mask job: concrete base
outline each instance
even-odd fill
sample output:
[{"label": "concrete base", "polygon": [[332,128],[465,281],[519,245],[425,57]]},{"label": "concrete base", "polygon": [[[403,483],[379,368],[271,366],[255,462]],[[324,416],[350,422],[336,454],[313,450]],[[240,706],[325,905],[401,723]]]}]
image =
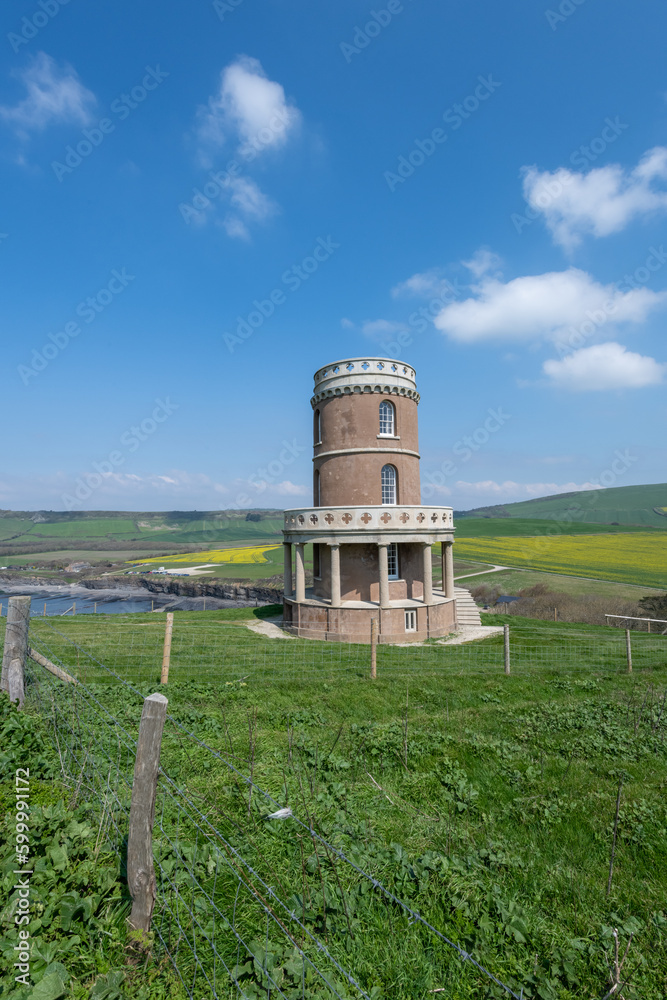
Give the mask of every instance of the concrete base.
[{"label": "concrete base", "polygon": [[[306,638],[338,642],[370,643],[371,619],[378,621],[378,643],[407,643],[446,636],[456,629],[456,604],[454,598],[447,598],[441,593],[434,593],[432,603],[427,605],[417,600],[402,600],[390,601],[387,607],[381,608],[376,602],[364,601],[345,602],[339,607],[331,607],[330,602],[313,597],[308,591],[305,600],[297,603],[294,598],[284,598],[284,626],[290,633]],[[406,611],[414,611],[415,629],[406,631]]]}]

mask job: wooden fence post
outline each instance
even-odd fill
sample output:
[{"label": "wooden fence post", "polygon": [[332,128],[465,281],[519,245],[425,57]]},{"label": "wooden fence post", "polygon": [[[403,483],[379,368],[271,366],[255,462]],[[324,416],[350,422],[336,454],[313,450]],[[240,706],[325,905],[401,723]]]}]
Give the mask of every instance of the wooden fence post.
[{"label": "wooden fence post", "polygon": [[164,695],[156,693],[145,699],[140,723],[131,800],[127,854],[127,881],[133,904],[129,920],[131,927],[146,934],[150,931],[151,919],[156,897],[156,881],[153,860],[152,837],[162,736],[165,722],[168,700]]},{"label": "wooden fence post", "polygon": [[506,675],[510,675],[510,644],[509,625],[505,623],[504,628],[504,671]]},{"label": "wooden fence post", "polygon": [[8,692],[11,701],[18,701],[19,707],[23,707],[24,697],[24,668],[27,655],[29,622],[31,600],[29,596],[10,597],[7,612],[5,637],[0,684],[0,689]]},{"label": "wooden fence post", "polygon": [[161,676],[161,684],[167,684],[168,682],[173,626],[174,613],[167,613],[166,618],[166,623]]},{"label": "wooden fence post", "polygon": [[632,673],[632,661],[631,638],[630,629],[625,629],[626,646],[627,668],[628,673]]},{"label": "wooden fence post", "polygon": [[378,623],[377,618],[372,618],[371,621],[370,646],[371,658],[371,664],[370,677],[374,680],[377,676],[377,645]]}]

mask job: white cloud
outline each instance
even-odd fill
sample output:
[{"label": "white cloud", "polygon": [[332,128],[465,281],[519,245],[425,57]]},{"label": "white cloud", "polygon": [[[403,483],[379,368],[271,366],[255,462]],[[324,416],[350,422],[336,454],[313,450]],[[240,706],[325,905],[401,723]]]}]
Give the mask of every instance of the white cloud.
[{"label": "white cloud", "polygon": [[[300,125],[301,115],[296,107],[288,103],[282,85],[268,79],[260,63],[246,56],[242,56],[222,70],[218,92],[198,112],[196,134],[199,145],[198,154],[201,165],[211,169],[218,150],[227,140],[236,143],[241,167],[248,165],[265,151],[283,146]],[[263,192],[255,181],[235,173],[228,174],[221,200],[232,208],[221,224],[230,237],[250,240],[250,223],[263,222],[276,213],[279,207]],[[200,212],[200,222],[206,221],[206,213]],[[215,207],[211,202],[208,207],[213,211]]]},{"label": "white cloud", "polygon": [[657,293],[645,288],[622,292],[613,285],[602,285],[581,269],[570,268],[565,271],[516,278],[506,283],[494,278],[485,278],[473,288],[474,295],[461,302],[455,302],[445,306],[434,319],[435,326],[453,339],[465,343],[474,343],[482,341],[563,340],[570,326],[591,323],[595,325],[642,322],[651,310],[667,299],[667,293]]},{"label": "white cloud", "polygon": [[341,327],[345,329],[354,329],[355,327],[353,322],[347,317],[343,317],[341,320]]},{"label": "white cloud", "polygon": [[[74,509],[79,510],[212,510],[243,507],[284,507],[283,497],[306,497],[311,494],[308,486],[287,480],[275,483],[266,483],[264,489],[260,490],[256,479],[235,479],[222,482],[204,473],[175,469],[160,473],[141,473],[115,472],[101,476],[85,468],[26,477],[7,475],[0,481],[0,500],[6,508],[25,510],[41,509],[52,510]],[[85,484],[92,479],[95,485],[91,488]],[[71,497],[76,502],[72,508]]]},{"label": "white cloud", "polygon": [[507,500],[511,497],[528,498],[540,497],[562,493],[596,489],[600,488],[592,483],[587,482],[580,484],[572,482],[561,484],[551,482],[519,483],[507,480],[501,483],[491,480],[474,482],[458,481],[454,486],[454,490],[464,490],[469,492],[493,496]]},{"label": "white cloud", "polygon": [[232,206],[245,216],[259,221],[263,221],[276,211],[277,207],[261,190],[253,180],[241,177],[234,177],[230,183],[231,195],[230,199]]},{"label": "white cloud", "polygon": [[424,272],[415,274],[404,281],[399,283],[390,290],[393,298],[408,297],[425,298],[444,295],[450,299],[458,294],[458,280],[447,278],[445,268],[434,267]]},{"label": "white cloud", "polygon": [[240,155],[250,156],[267,149],[284,145],[290,133],[297,129],[301,121],[301,115],[298,109],[287,102],[283,87],[278,83],[268,79],[259,61],[246,56],[242,56],[222,70],[218,91],[198,113],[198,139],[206,146],[220,147],[230,135],[238,139]]},{"label": "white cloud", "polygon": [[24,136],[28,132],[41,130],[52,124],[76,124],[84,126],[92,121],[91,110],[97,102],[94,94],[82,85],[75,70],[65,63],[61,69],[50,56],[40,52],[31,62],[27,68],[14,74],[24,83],[27,93],[26,97],[14,106],[0,106],[0,116]]},{"label": "white cloud", "polygon": [[308,489],[305,485],[295,484],[290,481],[285,481],[275,484],[272,487],[273,492],[281,496],[286,495],[292,495],[301,496],[308,495],[310,491]]},{"label": "white cloud", "polygon": [[481,248],[475,252],[471,259],[467,261],[462,261],[463,265],[478,279],[484,276],[491,274],[495,277],[500,277],[500,271],[501,259],[498,255],[486,248]]},{"label": "white cloud", "polygon": [[546,360],[542,369],[555,386],[575,391],[608,390],[628,388],[640,388],[661,383],[667,370],[667,364],[658,363],[655,359],[631,352],[618,343],[610,342],[592,346],[576,351],[560,360]]},{"label": "white cloud", "polygon": [[225,217],[221,224],[229,237],[236,238],[249,242],[251,238],[248,228],[242,220],[237,216],[230,214]]},{"label": "white cloud", "polygon": [[523,167],[523,194],[530,206],[543,214],[547,226],[558,244],[570,248],[580,243],[583,235],[590,234],[596,237],[602,237],[622,230],[635,218],[667,210],[667,147],[655,147],[644,154],[638,165],[629,172],[617,164],[592,169],[586,174],[574,172],[566,168],[541,172],[535,166]]},{"label": "white cloud", "polygon": [[566,483],[540,482],[522,483],[510,480],[500,482],[489,480],[472,482],[460,480],[449,486],[432,486],[427,500],[437,495],[459,509],[467,509],[482,506],[513,502],[558,494],[599,489],[599,485],[588,482],[580,483],[570,482]]},{"label": "white cloud", "polygon": [[364,321],[361,328],[362,333],[372,339],[383,341],[390,337],[407,330],[408,328],[404,323],[385,320],[386,319],[375,319],[377,320]]},{"label": "white cloud", "polygon": [[278,206],[262,192],[258,185],[251,179],[240,177],[235,177],[230,179],[228,186],[230,192],[229,201],[235,211],[228,214],[222,222],[222,226],[230,237],[242,239],[246,241],[250,241],[250,233],[246,221],[262,222],[278,211]]}]

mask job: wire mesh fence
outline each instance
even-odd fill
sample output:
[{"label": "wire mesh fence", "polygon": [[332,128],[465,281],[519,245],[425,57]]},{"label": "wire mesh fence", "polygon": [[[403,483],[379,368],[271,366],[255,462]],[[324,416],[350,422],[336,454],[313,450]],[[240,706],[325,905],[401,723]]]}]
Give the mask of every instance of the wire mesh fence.
[{"label": "wire mesh fence", "polygon": [[[176,617],[172,637],[169,693],[179,691],[164,732],[154,838],[157,898],[153,921],[156,957],[166,956],[186,997],[373,998],[379,967],[385,980],[396,982],[396,997],[457,990],[460,996],[523,996],[521,970],[489,969],[480,950],[440,928],[452,926],[453,902],[433,895],[443,857],[427,850],[418,860],[403,858],[395,844],[388,850],[368,843],[368,828],[351,831],[345,812],[344,794],[332,779],[318,784],[318,773],[334,760],[337,737],[326,761],[307,741],[294,742],[294,711],[287,701],[285,753],[275,763],[268,789],[255,776],[255,751],[262,734],[249,708],[247,742],[230,736],[220,695],[257,684],[286,687],[348,683],[352,697],[371,682],[369,645],[278,637],[276,624]],[[93,803],[98,824],[97,841],[117,850],[123,869],[138,726],[144,696],[158,685],[164,648],[165,622],[121,619],[52,621],[34,617],[30,623],[30,647],[78,679],[74,687],[32,662],[27,671],[27,701],[47,720],[71,796]],[[529,676],[537,671],[591,676],[627,672],[625,636],[611,630],[541,628],[512,626],[512,671]],[[378,682],[462,675],[501,676],[504,666],[502,633],[461,646],[437,642],[378,647]],[[667,638],[659,636],[633,635],[633,669],[649,676],[667,663]],[[402,746],[408,767],[407,702]],[[419,811],[404,801],[406,823]],[[367,770],[370,781],[389,799],[378,780]]]},{"label": "wire mesh fence", "polygon": [[[159,948],[168,956],[188,997],[227,997],[232,986],[240,996],[331,997],[371,997],[374,983],[368,956],[360,962],[354,942],[375,940],[375,959],[386,969],[395,965],[397,978],[428,976],[436,988],[467,975],[483,979],[510,997],[520,995],[495,977],[478,959],[445,935],[380,879],[382,864],[369,870],[322,834],[311,812],[313,801],[312,777],[294,767],[284,769],[284,795],[278,798],[261,788],[252,778],[253,735],[251,722],[247,759],[216,749],[172,715],[164,733],[154,844],[158,888],[153,927]],[[126,669],[138,650],[156,652],[155,637],[128,645],[128,628],[122,630],[114,669],[69,636],[40,619],[31,622],[30,647],[78,678],[77,686],[67,685],[39,666],[31,663],[27,678],[28,699],[49,722],[65,779],[78,795],[98,804],[99,837],[124,855],[138,723],[142,707],[141,673]],[[208,637],[190,635],[180,654],[189,660],[193,649],[206,649],[205,658],[214,666],[219,653]],[[229,670],[247,669],[227,631],[223,647],[230,645]],[[325,647],[337,655],[320,663],[320,672],[341,667],[341,649]],[[276,678],[281,663],[288,663],[288,677],[293,677],[293,663],[279,659],[262,676]],[[318,663],[313,659],[299,663],[300,668]],[[367,658],[367,647],[355,651]],[[310,794],[303,788],[311,780]]]},{"label": "wire mesh fence", "polygon": [[[342,674],[360,678],[368,676],[370,665],[370,645],[336,640],[330,633],[321,633],[321,641],[292,636],[280,628],[281,622],[230,622],[223,620],[182,620],[176,615],[171,641],[170,678],[175,681],[210,680],[221,684],[325,681]],[[51,624],[48,619],[32,618],[32,634],[44,655],[64,656],[74,675],[88,682],[114,682],[110,670],[138,686],[159,682],[165,635],[164,620],[139,621],[111,616],[107,618],[70,620]],[[625,632],[611,628],[541,627],[538,621],[532,626],[510,625],[512,671],[557,669],[567,662],[569,669],[622,671],[628,667]],[[503,636],[501,631],[477,641],[457,644],[441,640],[413,643],[386,641],[378,646],[378,676],[408,676],[416,671],[451,672],[503,671],[504,663]],[[647,670],[664,664],[667,653],[667,636],[632,633],[632,658],[635,669]]]}]

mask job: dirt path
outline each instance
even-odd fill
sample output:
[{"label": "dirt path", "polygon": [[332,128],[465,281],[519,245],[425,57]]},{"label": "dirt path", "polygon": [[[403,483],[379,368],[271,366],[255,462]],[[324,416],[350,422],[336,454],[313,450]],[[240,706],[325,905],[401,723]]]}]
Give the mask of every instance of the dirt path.
[{"label": "dirt path", "polygon": [[489,568],[485,570],[472,573],[468,573],[463,575],[454,577],[454,581],[465,579],[469,577],[477,576],[509,569],[510,567],[498,565],[494,565]]},{"label": "dirt path", "polygon": [[436,641],[439,644],[456,645],[487,638],[491,636],[503,633],[503,626],[459,626],[456,632],[445,638]]},{"label": "dirt path", "polygon": [[283,619],[275,619],[273,620],[261,620],[253,622],[246,622],[244,623],[248,629],[258,634],[263,635],[269,638],[280,639],[287,639],[294,638],[278,627],[275,623]]}]

